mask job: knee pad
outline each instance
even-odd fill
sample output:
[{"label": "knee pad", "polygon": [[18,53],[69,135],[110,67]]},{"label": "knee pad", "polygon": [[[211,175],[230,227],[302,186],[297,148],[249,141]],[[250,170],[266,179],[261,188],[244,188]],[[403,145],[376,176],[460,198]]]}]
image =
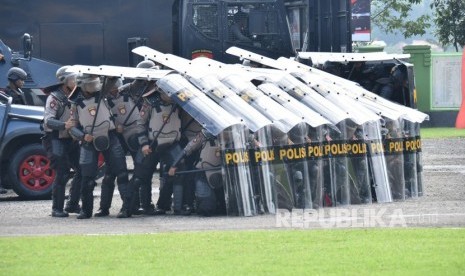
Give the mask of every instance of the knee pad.
[{"label": "knee pad", "polygon": [[117,179],[117,183],[120,184],[125,183],[129,183],[129,178],[128,173],[127,171],[123,171],[119,173],[116,178]]},{"label": "knee pad", "polygon": [[110,185],[114,184],[116,177],[113,175],[111,175],[105,174],[102,180],[102,185]]}]

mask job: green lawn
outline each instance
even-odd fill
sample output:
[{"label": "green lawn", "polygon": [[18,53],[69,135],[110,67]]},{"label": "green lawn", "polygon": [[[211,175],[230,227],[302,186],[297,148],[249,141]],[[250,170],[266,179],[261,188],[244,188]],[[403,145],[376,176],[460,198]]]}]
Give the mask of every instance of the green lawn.
[{"label": "green lawn", "polygon": [[421,138],[424,139],[445,138],[461,137],[465,137],[465,129],[449,128],[421,128],[420,133],[421,131]]},{"label": "green lawn", "polygon": [[383,274],[392,275],[417,274],[456,275],[465,273],[465,229],[448,229],[436,228],[414,229],[308,230],[233,231],[213,232],[179,232],[141,235],[65,236],[27,237],[0,238],[0,270],[2,275],[179,275],[250,275],[260,274],[264,275],[363,274]]}]

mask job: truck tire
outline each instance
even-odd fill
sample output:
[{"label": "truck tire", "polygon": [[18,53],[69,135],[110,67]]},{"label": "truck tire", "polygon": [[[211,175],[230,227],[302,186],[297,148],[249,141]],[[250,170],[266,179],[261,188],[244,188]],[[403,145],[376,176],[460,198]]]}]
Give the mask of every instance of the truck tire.
[{"label": "truck tire", "polygon": [[21,197],[27,199],[47,199],[51,198],[52,185],[55,178],[55,171],[50,166],[50,161],[47,157],[46,153],[41,144],[36,143],[24,146],[10,157],[11,162],[9,168],[9,179],[13,190]]}]

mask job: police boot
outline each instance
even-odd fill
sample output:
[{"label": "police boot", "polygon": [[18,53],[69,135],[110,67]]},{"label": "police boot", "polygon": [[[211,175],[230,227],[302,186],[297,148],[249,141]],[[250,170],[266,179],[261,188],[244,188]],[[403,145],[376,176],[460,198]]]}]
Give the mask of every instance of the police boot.
[{"label": "police boot", "polygon": [[142,209],[140,209],[140,198],[139,189],[137,189],[137,191],[132,194],[131,200],[131,204],[130,206],[131,210],[131,214],[135,215],[139,215],[143,214]]},{"label": "police boot", "polygon": [[142,209],[142,213],[145,215],[155,215],[154,211],[155,207],[151,199],[151,183],[146,183],[141,180],[140,193],[140,201]]},{"label": "police boot", "polygon": [[129,187],[129,191],[131,192],[130,206],[129,206],[132,215],[140,215],[142,214],[142,210],[140,208],[140,193],[139,195],[140,187],[140,182],[136,183],[136,178],[131,178]]},{"label": "police boot", "polygon": [[130,189],[132,190],[131,192],[132,194],[129,208],[131,209],[131,214],[134,215],[139,215],[143,214],[142,209],[140,209],[140,202],[139,191],[139,187],[135,186],[134,186]]},{"label": "police boot", "polygon": [[131,217],[131,215],[128,209],[124,207],[123,207],[117,215],[116,217],[119,218],[127,218]]},{"label": "police boot", "polygon": [[80,196],[81,190],[81,180],[82,182],[81,176],[76,174],[73,179],[71,183],[71,186],[69,190],[69,199],[66,203],[65,207],[65,211],[69,213],[74,213],[79,214],[81,209],[79,205]]},{"label": "police boot", "polygon": [[124,183],[120,183],[120,181],[118,181],[118,186],[121,198],[122,198],[123,203],[122,207],[120,211],[117,215],[117,218],[127,218],[131,217],[131,197],[133,189],[130,189],[128,182]]},{"label": "police boot", "polygon": [[[159,197],[157,201],[155,213],[157,215],[162,215],[166,213],[166,211],[170,210],[172,202],[171,201],[171,196],[173,193],[173,183],[165,180],[161,179],[160,178],[161,183],[160,186],[160,190]],[[181,200],[181,205],[182,203],[182,198]],[[179,203],[177,207],[179,208]]]},{"label": "police boot", "polygon": [[94,181],[92,180],[88,180],[90,181],[83,182],[82,193],[82,206],[81,211],[77,217],[77,219],[86,219],[91,218],[93,210],[93,191]]},{"label": "police boot", "polygon": [[111,206],[115,185],[114,183],[115,177],[105,175],[104,179],[102,180],[101,191],[100,206],[99,211],[94,214],[95,217],[101,217],[108,216],[109,214],[109,210]]},{"label": "police boot", "polygon": [[54,183],[54,185],[52,193],[52,217],[68,217],[68,213],[63,211],[64,202],[65,194],[65,187],[61,185],[55,185],[58,183]]}]

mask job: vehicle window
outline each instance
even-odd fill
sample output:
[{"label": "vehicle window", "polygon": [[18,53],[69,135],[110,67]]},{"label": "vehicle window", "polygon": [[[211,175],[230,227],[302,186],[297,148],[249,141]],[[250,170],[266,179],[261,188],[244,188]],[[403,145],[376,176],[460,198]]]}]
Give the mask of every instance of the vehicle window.
[{"label": "vehicle window", "polygon": [[267,4],[262,3],[258,4],[252,4],[240,5],[234,4],[228,5],[227,9],[229,30],[228,35],[228,41],[251,44],[256,47],[271,49],[275,49],[281,47],[277,44],[280,31],[279,26],[279,17],[276,9],[273,4]]},{"label": "vehicle window", "polygon": [[210,38],[214,38],[214,39],[218,38],[218,19],[217,21],[218,14],[218,10],[216,5],[211,5],[199,4],[197,5],[193,5],[193,24],[198,31],[206,36]]}]

